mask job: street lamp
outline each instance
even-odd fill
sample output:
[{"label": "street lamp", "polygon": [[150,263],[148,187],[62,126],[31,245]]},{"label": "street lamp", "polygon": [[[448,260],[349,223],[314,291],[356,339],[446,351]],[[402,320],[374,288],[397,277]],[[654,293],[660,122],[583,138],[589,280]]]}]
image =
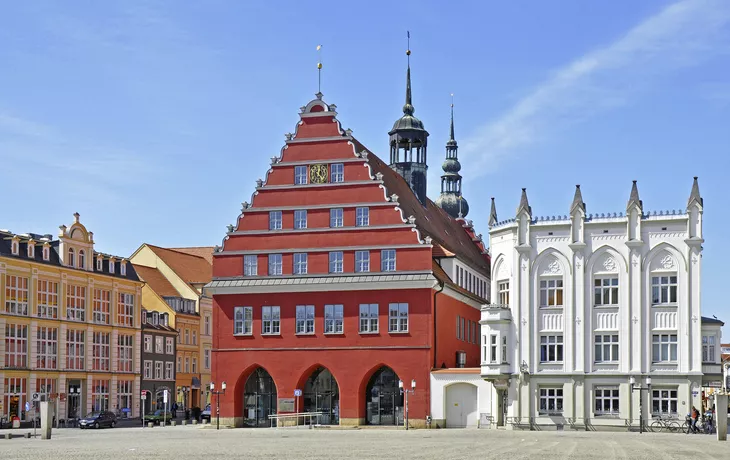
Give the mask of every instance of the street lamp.
[{"label": "street lamp", "polygon": [[411,385],[411,389],[405,389],[402,379],[401,381],[400,379],[398,385],[401,393],[405,395],[405,420],[406,430],[410,429],[409,428],[409,419],[408,396],[409,393],[414,394],[416,387],[416,380],[412,378]]},{"label": "street lamp", "polygon": [[219,430],[220,412],[220,395],[225,394],[226,387],[226,383],[224,380],[221,385],[221,390],[216,391],[214,382],[210,382],[210,393],[218,396],[217,401],[217,410],[216,408],[217,416],[217,425],[216,429]]},{"label": "street lamp", "polygon": [[644,433],[643,432],[643,404],[642,391],[646,390],[649,391],[651,387],[651,377],[647,377],[646,381],[647,387],[636,386],[636,378],[632,375],[630,378],[630,383],[632,391],[639,391],[639,422],[640,434]]}]

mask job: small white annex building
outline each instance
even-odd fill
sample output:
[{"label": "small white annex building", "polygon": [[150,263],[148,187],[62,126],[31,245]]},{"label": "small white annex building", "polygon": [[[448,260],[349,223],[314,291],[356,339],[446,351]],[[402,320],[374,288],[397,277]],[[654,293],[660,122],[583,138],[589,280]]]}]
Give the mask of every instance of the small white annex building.
[{"label": "small white annex building", "polygon": [[493,385],[488,412],[497,425],[527,429],[548,428],[601,429],[638,427],[640,418],[647,424],[660,415],[683,419],[693,406],[702,407],[703,365],[702,328],[700,300],[703,201],[695,178],[685,211],[646,212],[634,181],[625,213],[588,214],[578,185],[569,215],[540,218],[534,217],[524,188],[515,217],[499,222],[493,201],[490,219],[492,303],[482,309],[482,354],[481,376]]}]

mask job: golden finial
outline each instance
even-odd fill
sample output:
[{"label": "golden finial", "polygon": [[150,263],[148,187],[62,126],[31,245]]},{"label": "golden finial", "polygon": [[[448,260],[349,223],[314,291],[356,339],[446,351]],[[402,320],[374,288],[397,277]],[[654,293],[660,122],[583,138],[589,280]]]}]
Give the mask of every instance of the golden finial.
[{"label": "golden finial", "polygon": [[321,52],[322,46],[320,43],[316,48],[318,52],[318,62],[317,66],[318,72],[318,93],[321,93],[321,70],[323,66],[322,65]]},{"label": "golden finial", "polygon": [[453,109],[454,105],[454,93],[452,93],[450,94],[451,98],[451,106]]},{"label": "golden finial", "polygon": [[410,31],[407,31],[407,49],[406,54],[408,57],[408,65],[409,63],[409,58],[411,54],[410,45]]}]

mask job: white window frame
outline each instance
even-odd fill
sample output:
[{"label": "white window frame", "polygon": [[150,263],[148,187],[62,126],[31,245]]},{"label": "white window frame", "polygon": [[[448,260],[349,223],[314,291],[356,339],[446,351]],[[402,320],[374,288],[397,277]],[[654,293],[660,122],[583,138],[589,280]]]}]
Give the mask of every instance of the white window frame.
[{"label": "white window frame", "polygon": [[658,333],[652,334],[652,363],[676,363],[678,360],[678,335],[675,331],[674,333]]},{"label": "white window frame", "polygon": [[[596,386],[594,389],[594,398],[593,411],[596,416],[611,417],[617,417],[620,412],[620,391],[618,386]],[[599,401],[601,402],[600,407],[600,411],[597,407]]]},{"label": "white window frame", "polygon": [[59,282],[42,279],[37,279],[37,314],[39,318],[54,319],[58,319],[59,291]]},{"label": "white window frame", "polygon": [[92,333],[92,371],[102,371],[107,372],[111,371],[111,333],[107,332],[96,331]]},{"label": "white window frame", "polygon": [[42,326],[38,326],[37,331],[37,350],[36,367],[39,369],[48,369],[52,370],[57,369],[58,353],[58,328]]},{"label": "white window frame", "polygon": [[677,273],[669,273],[665,274],[651,274],[651,284],[652,306],[668,306],[677,305],[678,301],[678,277]]},{"label": "white window frame", "polygon": [[11,254],[16,256],[19,255],[19,242],[15,240],[14,240],[12,241],[11,242]]},{"label": "white window frame", "polygon": [[165,337],[165,353],[169,355],[174,355],[174,339],[171,337]]},{"label": "white window frame", "polygon": [[594,306],[598,307],[605,306],[618,306],[619,302],[619,277],[614,275],[615,276],[596,276],[594,279]]},{"label": "white window frame", "polygon": [[344,212],[343,208],[331,208],[330,211],[330,228],[342,228],[344,225]]},{"label": "white window frame", "polygon": [[356,207],[356,226],[360,227],[369,226],[369,207]]},{"label": "white window frame", "polygon": [[133,350],[134,336],[130,334],[119,334],[118,337],[118,372],[134,372],[133,361]]},{"label": "white window frame", "polygon": [[93,292],[92,317],[93,322],[99,324],[110,324],[111,316],[111,296],[112,292],[109,290],[95,288]]},{"label": "white window frame", "polygon": [[151,380],[152,378],[152,372],[153,361],[149,360],[144,360],[143,373],[145,381],[146,380]]},{"label": "white window frame", "polygon": [[204,315],[204,335],[206,336],[210,336],[211,334],[211,317],[209,314],[205,314],[207,315]]},{"label": "white window frame", "polygon": [[388,329],[389,333],[407,333],[409,324],[409,303],[389,303],[389,318]]},{"label": "white window frame", "polygon": [[75,267],[76,259],[75,252],[73,248],[69,248],[68,250],[67,257],[68,257],[67,261],[67,265],[70,267]]},{"label": "white window frame", "polygon": [[135,295],[121,292],[119,294],[117,306],[117,324],[122,326],[133,327],[135,314],[134,312],[135,304]]},{"label": "white window frame", "polygon": [[702,335],[702,363],[715,363],[716,337],[715,335]]},{"label": "white window frame", "polygon": [[283,259],[282,254],[268,254],[268,272],[269,276],[281,276],[283,273],[283,262],[282,264]]},{"label": "white window frame", "polygon": [[78,253],[78,268],[83,269],[81,270],[85,269],[86,255],[84,250],[80,249]]},{"label": "white window frame", "polygon": [[507,338],[506,336],[502,336],[502,344],[501,363],[503,364],[507,364],[508,362],[507,358],[508,350]]},{"label": "white window frame", "polygon": [[85,330],[67,329],[66,338],[66,370],[84,370],[86,367],[85,355],[87,334]]},{"label": "white window frame", "polygon": [[538,400],[538,410],[539,414],[543,415],[562,414],[564,409],[564,392],[562,387],[539,387]]},{"label": "white window frame", "polygon": [[165,380],[171,381],[174,380],[174,371],[173,362],[168,361],[166,362],[165,363]]},{"label": "white window frame", "polygon": [[296,305],[295,330],[295,335],[311,335],[315,333],[315,305]]},{"label": "white window frame", "polygon": [[333,304],[331,305],[325,305],[324,324],[324,334],[344,334],[344,308],[342,304]]},{"label": "white window frame", "polygon": [[335,163],[330,165],[330,183],[340,183],[344,182],[344,163]]},{"label": "white window frame", "polygon": [[308,253],[294,253],[293,258],[293,274],[304,275],[302,274],[307,274],[308,270]]},{"label": "white window frame", "polygon": [[5,304],[5,313],[15,315],[28,316],[29,284],[29,278],[21,276],[6,274],[5,279],[5,291],[6,295]]},{"label": "white window frame", "polygon": [[294,185],[304,185],[308,183],[308,169],[306,165],[298,165],[300,166],[295,166],[294,171]]},{"label": "white window frame", "polygon": [[279,306],[262,306],[262,335],[280,335],[280,322],[281,318]]},{"label": "white window frame", "polygon": [[154,366],[154,376],[155,380],[162,380],[164,375],[164,363],[161,361],[155,361]]},{"label": "white window frame", "polygon": [[105,411],[109,410],[110,390],[110,380],[100,379],[96,380],[92,380],[92,411]]},{"label": "white window frame", "polygon": [[672,388],[651,388],[651,411],[652,417],[663,416],[674,416],[678,415],[678,410],[679,406],[678,402],[678,390],[677,386]]},{"label": "white window frame", "polygon": [[396,249],[385,249],[381,251],[381,272],[391,272],[396,271]]},{"label": "white window frame", "polygon": [[344,256],[342,251],[334,251],[329,253],[329,273],[344,273]]},{"label": "white window frame", "polygon": [[205,371],[210,369],[211,359],[211,349],[206,347],[203,351],[204,361],[204,367]]},{"label": "white window frame", "polygon": [[308,217],[307,210],[294,210],[294,229],[306,229],[308,224]]},{"label": "white window frame", "polygon": [[155,354],[164,354],[164,337],[158,335],[156,336],[155,337]]},{"label": "white window frame", "polygon": [[498,363],[498,355],[497,357],[498,349],[498,338],[497,334],[491,334],[490,337],[490,362],[494,364]]},{"label": "white window frame", "polygon": [[184,360],[184,372],[186,373],[190,373],[190,357],[188,356],[186,356]]},{"label": "white window frame", "polygon": [[359,334],[375,334],[379,332],[379,304],[359,304]]},{"label": "white window frame", "polygon": [[564,283],[562,277],[541,277],[539,281],[539,294],[540,308],[563,307],[565,299],[564,296]]},{"label": "white window frame", "polygon": [[49,261],[50,257],[50,249],[48,246],[44,245],[42,251],[42,256],[44,261]]},{"label": "white window frame", "polygon": [[103,259],[102,257],[98,257],[96,263],[97,261],[96,266],[98,272],[104,271],[103,270]]},{"label": "white window frame", "polygon": [[[564,353],[564,338],[562,334],[545,334],[540,336],[540,362],[549,364],[554,363],[562,363],[565,358]],[[552,353],[552,360],[551,357],[551,351]]]},{"label": "white window frame", "polygon": [[620,357],[620,338],[618,333],[596,333],[594,336],[594,363],[615,363],[619,361]]},{"label": "white window frame", "polygon": [[153,340],[151,335],[145,334],[143,338],[143,343],[144,343],[143,347],[143,351],[147,353],[151,353],[153,348],[153,343],[152,345]]},{"label": "white window frame", "polygon": [[510,280],[501,280],[497,282],[498,298],[498,303],[502,305],[509,305],[510,284]]},{"label": "white window frame", "polygon": [[244,276],[257,276],[258,255],[244,255]]},{"label": "white window frame", "polygon": [[114,260],[109,259],[109,273],[115,273],[115,264]]},{"label": "white window frame", "polygon": [[253,334],[253,307],[249,306],[238,306],[234,308],[234,335],[249,336]]},{"label": "white window frame", "polygon": [[33,243],[29,242],[27,244],[27,257],[32,259],[35,258],[35,246]]},{"label": "white window frame", "polygon": [[282,211],[269,211],[269,230],[281,230],[283,223]]},{"label": "white window frame", "polygon": [[85,320],[86,292],[86,287],[72,284],[67,284],[66,301],[66,316],[68,320],[84,322]]},{"label": "white window frame", "polygon": [[355,273],[363,273],[370,272],[370,251],[365,250],[363,251],[355,251]]},{"label": "white window frame", "polygon": [[123,261],[120,265],[120,273],[122,276],[126,276],[126,263],[124,262]]}]

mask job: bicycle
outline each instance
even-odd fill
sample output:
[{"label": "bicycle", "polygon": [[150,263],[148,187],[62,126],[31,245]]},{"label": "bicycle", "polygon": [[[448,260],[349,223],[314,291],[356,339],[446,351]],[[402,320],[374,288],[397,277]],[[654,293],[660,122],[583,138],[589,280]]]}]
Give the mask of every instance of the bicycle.
[{"label": "bicycle", "polygon": [[653,432],[661,432],[666,429],[668,432],[675,433],[681,429],[679,422],[673,419],[661,417],[657,417],[655,421],[653,421],[650,427]]}]

